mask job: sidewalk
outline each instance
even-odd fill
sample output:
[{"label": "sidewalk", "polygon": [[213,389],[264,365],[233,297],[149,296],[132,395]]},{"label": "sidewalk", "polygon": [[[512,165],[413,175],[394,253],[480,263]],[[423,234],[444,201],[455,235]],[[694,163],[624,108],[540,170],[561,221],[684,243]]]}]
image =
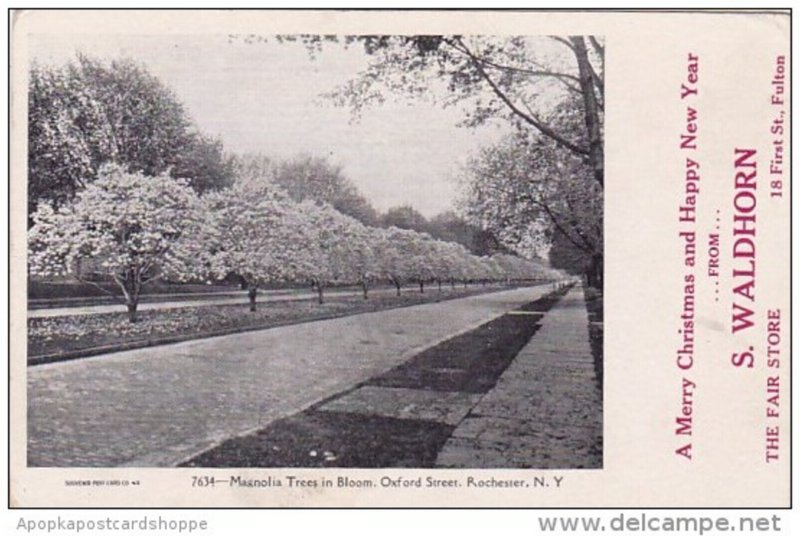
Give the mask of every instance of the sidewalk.
[{"label": "sidewalk", "polygon": [[500,377],[496,386],[484,396],[459,424],[438,455],[436,466],[446,468],[598,468],[602,467],[602,396],[596,376],[589,342],[588,319],[582,288],[574,288],[544,317],[541,328]]}]

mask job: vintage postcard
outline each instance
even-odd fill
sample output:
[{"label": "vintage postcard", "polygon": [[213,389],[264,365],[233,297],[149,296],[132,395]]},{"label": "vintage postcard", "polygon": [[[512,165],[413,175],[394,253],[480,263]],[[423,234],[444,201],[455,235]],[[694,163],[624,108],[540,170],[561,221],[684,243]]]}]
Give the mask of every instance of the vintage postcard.
[{"label": "vintage postcard", "polygon": [[573,11],[11,10],[10,503],[16,507],[785,507],[790,506],[790,12],[784,11]]}]

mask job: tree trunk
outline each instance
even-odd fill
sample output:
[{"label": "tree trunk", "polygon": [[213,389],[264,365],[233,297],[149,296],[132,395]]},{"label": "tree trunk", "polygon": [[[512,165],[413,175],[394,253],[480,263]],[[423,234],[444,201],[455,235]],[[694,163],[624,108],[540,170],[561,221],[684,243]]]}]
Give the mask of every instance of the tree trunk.
[{"label": "tree trunk", "polygon": [[361,283],[363,292],[363,297],[366,301],[368,298],[368,286],[366,281],[364,280],[363,279]]},{"label": "tree trunk", "polygon": [[324,297],[323,292],[324,292],[324,288],[322,284],[318,282],[317,285],[318,299],[318,303],[323,305],[324,301]]},{"label": "tree trunk", "polygon": [[451,285],[451,289],[455,290],[455,280],[453,279],[450,280]]},{"label": "tree trunk", "polygon": [[591,259],[590,265],[587,270],[587,284],[592,287],[602,289],[603,281],[603,256],[600,254],[594,254]]},{"label": "tree trunk", "polygon": [[142,284],[136,268],[131,268],[127,270],[124,280],[121,282],[117,279],[117,283],[122,287],[126,302],[129,322],[134,323],[138,322],[137,311],[138,303]]},{"label": "tree trunk", "polygon": [[594,177],[603,187],[604,183],[604,164],[603,143],[600,130],[599,108],[595,91],[595,82],[584,39],[582,36],[572,36],[570,40],[578,64],[579,80],[584,107],[584,118],[588,136],[589,146],[589,164],[594,172]]},{"label": "tree trunk", "polygon": [[437,278],[438,290],[440,292],[442,291],[442,287],[441,280],[438,280]]},{"label": "tree trunk", "polygon": [[248,296],[249,300],[250,308],[249,307],[250,312],[256,312],[257,286],[249,285],[248,288]]},{"label": "tree trunk", "polygon": [[130,323],[136,323],[138,320],[137,313],[138,301],[130,301],[126,304],[127,306],[128,318]]},{"label": "tree trunk", "polygon": [[401,295],[401,286],[399,282],[395,280],[394,283],[396,287],[396,295],[399,296]]},{"label": "tree trunk", "polygon": [[420,293],[424,293],[424,281],[420,280],[419,283]]}]

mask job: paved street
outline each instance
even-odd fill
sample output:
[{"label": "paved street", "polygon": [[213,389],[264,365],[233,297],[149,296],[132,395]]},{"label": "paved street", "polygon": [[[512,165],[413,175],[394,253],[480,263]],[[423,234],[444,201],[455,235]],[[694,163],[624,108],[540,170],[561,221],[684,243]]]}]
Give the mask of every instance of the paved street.
[{"label": "paved street", "polygon": [[484,323],[545,294],[551,288],[546,285],[348,317],[151,348],[28,368],[28,463],[32,466],[170,466],[227,438],[262,427],[276,419],[298,411],[402,363],[428,347]]}]

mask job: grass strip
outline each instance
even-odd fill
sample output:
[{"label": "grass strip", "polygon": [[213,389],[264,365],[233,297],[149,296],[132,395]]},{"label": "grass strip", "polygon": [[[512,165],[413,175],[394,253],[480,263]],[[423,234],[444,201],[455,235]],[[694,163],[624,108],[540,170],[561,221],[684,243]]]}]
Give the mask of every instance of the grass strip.
[{"label": "grass strip", "polygon": [[248,305],[214,305],[173,309],[141,311],[139,323],[129,323],[125,312],[28,319],[28,365],[34,365],[120,351],[269,328],[442,301],[509,289],[509,287],[475,287],[467,289],[460,288],[422,293],[405,293],[398,296],[387,294],[375,295],[366,300],[359,296],[332,297],[322,305],[313,300],[268,302],[261,304],[256,312],[248,312]]},{"label": "grass strip", "polygon": [[453,430],[453,426],[435,422],[336,412],[308,411],[280,420],[253,435],[231,439],[185,463],[181,467],[359,467],[368,468],[391,467],[432,467],[438,453]]}]

